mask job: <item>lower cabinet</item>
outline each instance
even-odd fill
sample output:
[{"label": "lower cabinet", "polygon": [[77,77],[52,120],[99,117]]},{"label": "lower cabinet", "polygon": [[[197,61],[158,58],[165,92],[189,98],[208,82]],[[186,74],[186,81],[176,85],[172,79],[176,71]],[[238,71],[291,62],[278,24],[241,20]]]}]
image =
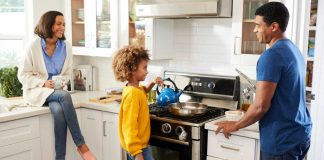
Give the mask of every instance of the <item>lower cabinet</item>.
[{"label": "lower cabinet", "polygon": [[35,139],[33,139],[20,142],[4,146],[0,147],[0,159],[3,160],[42,160],[41,157],[40,137]]},{"label": "lower cabinet", "polygon": [[259,148],[258,150],[259,143],[257,139],[234,135],[231,135],[229,139],[226,139],[223,134],[218,134],[216,135],[214,131],[208,131],[208,138],[207,155],[207,160],[221,160],[225,159],[230,160],[258,160],[259,158]]},{"label": "lower cabinet", "polygon": [[39,129],[39,117],[32,117],[28,118],[4,122],[0,123],[0,160],[41,160],[41,153]]},{"label": "lower cabinet", "polygon": [[86,142],[91,150],[96,156],[98,160],[122,160],[122,150],[119,142],[118,131],[118,115],[114,113],[105,112],[101,111],[87,109],[81,108],[81,116],[82,132]]}]

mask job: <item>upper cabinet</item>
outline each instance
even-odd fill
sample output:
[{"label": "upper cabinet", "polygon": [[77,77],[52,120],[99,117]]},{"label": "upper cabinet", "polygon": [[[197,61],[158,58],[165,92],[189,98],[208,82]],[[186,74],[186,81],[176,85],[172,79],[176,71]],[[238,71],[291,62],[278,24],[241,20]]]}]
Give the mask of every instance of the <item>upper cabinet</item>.
[{"label": "upper cabinet", "polygon": [[71,0],[66,2],[67,11],[66,16],[67,35],[68,39],[72,44],[73,48],[72,49],[73,54],[78,55],[101,56],[106,57],[110,57],[118,45],[117,39],[118,35],[118,8],[118,1],[112,0]]}]

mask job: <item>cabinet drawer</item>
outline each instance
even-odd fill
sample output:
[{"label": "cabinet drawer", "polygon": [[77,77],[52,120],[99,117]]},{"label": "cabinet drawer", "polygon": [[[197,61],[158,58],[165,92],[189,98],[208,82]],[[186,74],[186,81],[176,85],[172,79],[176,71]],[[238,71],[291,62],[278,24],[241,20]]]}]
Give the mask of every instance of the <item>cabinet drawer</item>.
[{"label": "cabinet drawer", "polygon": [[222,133],[216,135],[214,131],[209,131],[208,134],[208,140],[207,155],[210,156],[221,159],[236,160],[238,159],[243,160],[254,160],[255,158],[256,141],[255,139],[238,136],[233,135],[228,139],[225,138],[223,134],[220,134]]},{"label": "cabinet drawer", "polygon": [[32,118],[28,118],[17,120],[6,122],[0,124],[0,146],[3,146],[23,141],[28,140],[39,137],[39,118],[37,117],[30,117]]},{"label": "cabinet drawer", "polygon": [[5,146],[1,146],[0,149],[0,160],[41,160],[41,156],[40,142],[40,138],[35,138],[37,139],[34,139],[17,143]]}]

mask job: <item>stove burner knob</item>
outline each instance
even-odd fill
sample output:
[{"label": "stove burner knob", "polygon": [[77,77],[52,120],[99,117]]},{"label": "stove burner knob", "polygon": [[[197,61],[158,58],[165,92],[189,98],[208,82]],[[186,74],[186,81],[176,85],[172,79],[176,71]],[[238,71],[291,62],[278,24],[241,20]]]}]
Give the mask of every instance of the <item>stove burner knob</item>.
[{"label": "stove burner knob", "polygon": [[167,134],[171,133],[172,128],[170,124],[168,123],[164,123],[161,127],[161,131],[165,134]]},{"label": "stove burner knob", "polygon": [[177,134],[178,136],[183,132],[185,131],[183,127],[181,126],[177,126],[175,129],[176,136]]},{"label": "stove burner knob", "polygon": [[175,130],[175,133],[178,135],[179,139],[179,140],[184,141],[187,139],[188,134],[187,133],[182,126],[177,126]]},{"label": "stove burner knob", "polygon": [[208,88],[212,89],[215,88],[215,83],[214,82],[210,82],[209,84],[208,82]]}]

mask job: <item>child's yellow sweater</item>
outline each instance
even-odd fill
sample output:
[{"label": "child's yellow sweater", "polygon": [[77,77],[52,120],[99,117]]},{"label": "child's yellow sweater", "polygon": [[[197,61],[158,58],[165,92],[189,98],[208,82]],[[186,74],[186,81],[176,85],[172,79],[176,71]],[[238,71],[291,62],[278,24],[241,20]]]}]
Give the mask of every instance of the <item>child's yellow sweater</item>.
[{"label": "child's yellow sweater", "polygon": [[122,147],[127,151],[133,156],[137,154],[142,152],[142,149],[147,147],[149,142],[150,134],[150,120],[148,104],[145,91],[141,85],[141,89],[135,87],[129,86],[125,86],[123,92],[122,100],[121,102],[119,116],[119,136]]}]

